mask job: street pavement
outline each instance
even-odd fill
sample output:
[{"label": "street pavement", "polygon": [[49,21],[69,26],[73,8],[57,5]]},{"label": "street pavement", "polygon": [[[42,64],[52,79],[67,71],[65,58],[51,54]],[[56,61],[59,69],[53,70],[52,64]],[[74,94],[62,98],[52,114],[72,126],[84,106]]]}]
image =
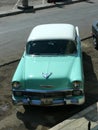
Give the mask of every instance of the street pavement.
[{"label": "street pavement", "polygon": [[33,12],[37,10],[40,10],[48,8],[55,7],[60,5],[71,4],[76,2],[87,1],[85,0],[55,0],[58,1],[54,4],[55,3],[47,3],[47,0],[28,0],[28,7],[24,7],[22,4],[22,0],[14,0],[14,2],[11,0],[3,0],[6,1],[10,1],[10,4],[6,5],[8,4],[6,2],[3,3],[6,3],[6,4],[2,4],[2,7],[0,4],[0,17],[2,17],[14,15],[27,12]]},{"label": "street pavement", "polygon": [[[50,130],[98,130],[98,102],[96,102],[96,103],[92,105],[80,112],[73,116],[51,128]],[[56,7],[59,4],[68,4],[69,1],[68,0],[66,1],[67,0],[60,2],[61,1],[55,3],[57,4],[51,3],[47,3],[47,1],[45,0],[27,0],[29,1],[28,4],[28,8],[24,8],[22,5],[20,0],[14,0],[15,2],[14,4],[14,2],[8,6],[4,4],[4,6],[3,4],[1,8],[0,6],[0,18],[2,17],[11,16],[9,15],[14,15],[22,13],[25,13],[25,11],[29,12],[29,11],[31,12],[32,10],[32,12],[36,10],[39,10],[52,7]],[[78,0],[74,0],[70,1],[70,3],[74,2],[78,2]],[[11,1],[13,0],[9,0]]]}]

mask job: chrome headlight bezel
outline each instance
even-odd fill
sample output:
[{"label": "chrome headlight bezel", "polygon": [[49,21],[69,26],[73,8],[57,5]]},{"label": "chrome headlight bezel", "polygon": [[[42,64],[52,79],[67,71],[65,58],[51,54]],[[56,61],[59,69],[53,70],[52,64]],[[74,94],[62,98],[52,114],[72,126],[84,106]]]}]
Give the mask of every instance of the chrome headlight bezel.
[{"label": "chrome headlight bezel", "polygon": [[12,83],[12,87],[16,89],[20,87],[20,82],[18,81],[13,81]]},{"label": "chrome headlight bezel", "polygon": [[82,82],[77,80],[72,82],[73,88],[74,89],[80,89],[82,84]]}]

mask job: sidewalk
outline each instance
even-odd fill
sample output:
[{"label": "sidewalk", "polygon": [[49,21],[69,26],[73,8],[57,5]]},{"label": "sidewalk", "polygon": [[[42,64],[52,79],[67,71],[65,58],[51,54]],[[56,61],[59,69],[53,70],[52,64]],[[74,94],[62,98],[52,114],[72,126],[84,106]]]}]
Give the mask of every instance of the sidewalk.
[{"label": "sidewalk", "polygon": [[96,103],[91,106],[90,106],[84,110],[80,112],[66,120],[58,124],[52,128],[48,130],[98,130],[98,102],[96,102]]}]

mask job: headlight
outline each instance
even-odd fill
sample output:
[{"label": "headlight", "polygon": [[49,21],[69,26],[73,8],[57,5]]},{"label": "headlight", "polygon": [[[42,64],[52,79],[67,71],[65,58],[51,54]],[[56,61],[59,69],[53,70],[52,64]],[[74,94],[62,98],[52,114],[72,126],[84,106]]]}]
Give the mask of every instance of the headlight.
[{"label": "headlight", "polygon": [[20,86],[20,82],[16,81],[12,82],[12,87],[17,88],[21,87]]},{"label": "headlight", "polygon": [[76,89],[80,88],[81,84],[81,81],[74,81],[73,84],[74,89]]}]

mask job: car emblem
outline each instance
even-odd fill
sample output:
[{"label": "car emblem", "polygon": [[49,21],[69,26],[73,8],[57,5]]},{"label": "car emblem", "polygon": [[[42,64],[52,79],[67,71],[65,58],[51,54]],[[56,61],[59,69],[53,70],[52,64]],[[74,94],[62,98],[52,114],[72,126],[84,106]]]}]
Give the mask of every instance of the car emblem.
[{"label": "car emblem", "polygon": [[47,79],[52,75],[52,71],[51,73],[42,73],[43,77]]}]

